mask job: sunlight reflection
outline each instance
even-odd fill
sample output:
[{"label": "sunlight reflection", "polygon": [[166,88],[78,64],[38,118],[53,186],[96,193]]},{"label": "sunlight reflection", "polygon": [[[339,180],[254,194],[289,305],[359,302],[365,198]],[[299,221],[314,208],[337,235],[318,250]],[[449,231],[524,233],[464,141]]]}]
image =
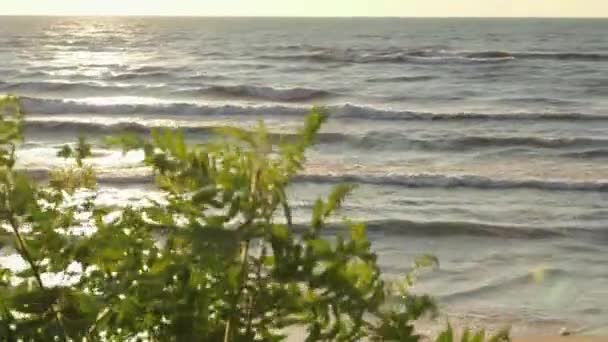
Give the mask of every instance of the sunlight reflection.
[{"label": "sunlight reflection", "polygon": [[44,32],[46,44],[38,52],[49,56],[49,60],[37,61],[48,67],[77,67],[92,76],[98,76],[112,68],[141,64],[147,57],[138,52],[130,52],[130,42],[140,34],[137,25],[123,19],[108,19],[90,20],[66,18],[52,23]]}]

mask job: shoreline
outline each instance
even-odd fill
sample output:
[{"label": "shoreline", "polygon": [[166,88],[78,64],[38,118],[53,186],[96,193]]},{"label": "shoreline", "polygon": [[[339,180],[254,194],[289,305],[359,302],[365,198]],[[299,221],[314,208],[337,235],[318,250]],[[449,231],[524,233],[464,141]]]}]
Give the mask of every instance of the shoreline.
[{"label": "shoreline", "polygon": [[513,339],[513,342],[608,342],[608,337],[592,336],[530,336],[528,337],[517,337]]}]

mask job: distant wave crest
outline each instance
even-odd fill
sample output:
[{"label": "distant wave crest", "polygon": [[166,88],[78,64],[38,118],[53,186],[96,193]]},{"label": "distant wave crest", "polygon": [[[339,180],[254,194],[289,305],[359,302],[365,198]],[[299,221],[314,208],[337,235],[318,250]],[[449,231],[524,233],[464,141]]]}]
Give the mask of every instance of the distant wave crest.
[{"label": "distant wave crest", "polygon": [[462,62],[467,63],[487,63],[506,62],[521,59],[567,60],[592,62],[608,60],[608,54],[601,53],[528,51],[524,52],[492,51],[462,51],[446,49],[425,48],[421,49],[405,50],[393,47],[379,50],[364,51],[352,49],[341,49],[318,47],[306,47],[312,50],[303,50],[297,53],[266,55],[260,57],[268,59],[312,62],[321,63],[358,63],[362,64],[371,63],[454,63]]},{"label": "distant wave crest", "polygon": [[347,182],[382,185],[398,186],[416,188],[456,188],[460,187],[465,188],[490,189],[534,189],[556,191],[593,191],[604,192],[608,191],[608,182],[604,181],[600,181],[596,182],[592,181],[585,182],[536,179],[495,179],[473,175],[453,176],[434,174],[389,175],[380,176],[374,175],[359,175],[355,174],[347,175],[319,175],[311,174],[299,176],[298,181],[317,183],[338,183]]},{"label": "distant wave crest", "polygon": [[[374,233],[380,233],[394,235],[421,236],[428,237],[451,236],[465,236],[488,237],[511,238],[536,239],[548,238],[561,236],[568,232],[577,230],[577,227],[563,227],[555,229],[544,227],[522,226],[523,225],[492,224],[476,222],[436,221],[416,221],[400,219],[390,219],[388,220],[371,220],[365,221],[369,232]],[[339,229],[343,228],[342,224],[329,224],[328,229]],[[296,229],[305,227],[296,225]]]},{"label": "distant wave crest", "polygon": [[552,229],[545,227],[537,227],[517,225],[507,225],[472,222],[438,221],[426,221],[426,222],[403,220],[382,220],[366,222],[370,231],[375,231],[399,234],[430,236],[448,236],[453,235],[484,236],[506,238],[545,238],[554,237],[562,235],[565,230],[569,230],[572,228],[558,229]]},{"label": "distant wave crest", "polygon": [[372,83],[398,83],[417,82],[428,81],[438,78],[435,76],[425,75],[427,76],[421,75],[423,76],[405,76],[385,77],[371,78],[366,81]]},{"label": "distant wave crest", "polygon": [[599,158],[608,158],[608,149],[587,149],[589,150],[577,151],[571,151],[562,153],[561,156],[565,157],[578,158],[590,159]]},{"label": "distant wave crest", "polygon": [[0,82],[0,92],[13,92],[44,93],[69,92],[84,93],[107,94],[117,94],[132,93],[136,91],[142,91],[151,90],[158,87],[154,86],[134,85],[109,85],[97,82],[82,82],[60,81],[23,81],[11,83],[5,82]]},{"label": "distant wave crest", "polygon": [[216,85],[214,86],[206,87],[182,90],[174,93],[181,95],[211,95],[216,97],[235,98],[241,98],[263,100],[286,102],[306,102],[314,100],[318,100],[332,96],[331,92],[319,89],[297,88],[286,88],[284,89],[260,86],[237,85],[229,86]]},{"label": "distant wave crest", "polygon": [[[281,105],[255,106],[223,105],[217,106],[187,102],[178,102],[150,104],[124,103],[112,104],[94,103],[84,100],[68,100],[22,97],[22,102],[28,113],[37,114],[74,114],[78,113],[97,114],[153,114],[210,116],[215,115],[252,115],[303,116],[310,112],[310,108],[279,106]],[[376,109],[374,108],[347,104],[345,105],[327,107],[333,117],[338,117],[369,120],[406,121],[428,120],[435,121],[503,121],[608,121],[608,116],[579,113],[508,113],[504,114],[480,113],[458,113],[450,114]]]}]

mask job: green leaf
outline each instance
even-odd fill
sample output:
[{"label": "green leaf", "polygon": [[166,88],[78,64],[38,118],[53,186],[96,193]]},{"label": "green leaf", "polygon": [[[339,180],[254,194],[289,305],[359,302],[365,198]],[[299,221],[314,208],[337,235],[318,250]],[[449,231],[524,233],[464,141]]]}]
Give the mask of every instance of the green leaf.
[{"label": "green leaf", "polygon": [[110,136],[105,138],[105,144],[109,147],[114,147],[121,148],[124,154],[129,151],[143,148],[146,143],[146,141],[142,138],[136,134],[123,134],[116,136]]},{"label": "green leaf", "polygon": [[309,244],[312,248],[314,254],[318,256],[323,256],[330,255],[332,251],[332,250],[331,246],[329,242],[323,239],[315,239],[309,241]]},{"label": "green leaf", "polygon": [[507,328],[501,330],[500,331],[490,338],[488,342],[507,342],[511,341],[509,329]]},{"label": "green leaf", "polygon": [[[231,127],[219,129],[226,139],[198,145],[188,144],[182,130],[153,129],[149,137],[123,135],[106,139],[106,143],[124,150],[144,149],[142,164],[157,177],[153,194],[143,207],[119,202],[106,206],[98,205],[95,170],[82,164],[94,147],[83,137],[59,150],[59,157],[76,159],[77,166],[53,171],[49,183],[28,179],[27,173],[14,171],[16,143],[23,137],[23,113],[15,97],[0,100],[0,220],[15,226],[19,236],[0,230],[0,248],[19,238],[19,252],[38,267],[14,273],[0,267],[0,340],[14,341],[81,340],[133,341],[140,340],[171,341],[282,341],[283,333],[296,325],[308,331],[307,341],[391,341],[418,342],[423,338],[416,334],[414,321],[437,310],[432,297],[410,294],[408,284],[403,284],[396,296],[381,272],[364,224],[343,220],[351,231],[348,240],[341,231],[336,235],[320,230],[341,208],[355,185],[344,184],[334,187],[326,200],[317,199],[309,221],[295,227],[287,191],[293,178],[305,168],[307,149],[313,144],[328,115],[323,108],[314,108],[296,138],[276,140],[262,121],[253,131]],[[35,279],[41,274],[65,273],[65,287],[43,288]],[[411,282],[418,268],[439,265],[435,256],[423,256],[417,260],[407,279]],[[465,332],[462,342],[481,342],[482,333]],[[454,342],[453,329],[449,326],[437,341]],[[508,334],[491,338],[489,342],[502,342]],[[20,284],[9,284],[15,278]],[[91,190],[79,192],[85,186]]]},{"label": "green leaf", "polygon": [[25,290],[24,288],[20,288],[18,292],[10,298],[11,304],[13,309],[23,313],[36,314],[41,314],[49,311],[55,303],[56,303],[61,292],[61,288],[53,288],[49,289],[43,288],[36,288],[29,290]]},{"label": "green leaf", "polygon": [[356,223],[356,224],[351,225],[351,238],[354,242],[358,243],[363,242],[367,242],[367,229],[365,225],[365,224],[360,223]]},{"label": "green leaf", "polygon": [[240,209],[240,205],[241,201],[240,197],[236,196],[232,201],[227,215],[229,219],[236,217]]},{"label": "green leaf", "polygon": [[273,225],[272,228],[272,237],[281,241],[287,241],[289,238],[291,234],[289,228],[283,225]]},{"label": "green leaf", "polygon": [[184,134],[182,130],[178,130],[174,133],[173,138],[172,151],[173,155],[179,159],[184,160],[187,158],[188,153],[188,149],[185,143],[185,139]]},{"label": "green leaf", "polygon": [[278,189],[278,191],[277,191],[280,202],[283,209],[283,213],[287,222],[287,226],[292,226],[292,214],[291,209],[288,202],[287,196],[284,189]]},{"label": "green leaf", "polygon": [[449,323],[447,329],[440,334],[435,341],[436,342],[454,342],[454,337],[452,328],[450,324]]},{"label": "green leaf", "polygon": [[240,282],[241,272],[242,269],[240,265],[233,265],[228,268],[227,272],[226,272],[229,285],[233,288],[238,288]]},{"label": "green leaf", "polygon": [[471,342],[484,342],[485,336],[485,330],[480,330],[472,337]]},{"label": "green leaf", "polygon": [[416,258],[415,263],[415,268],[427,268],[438,267],[439,265],[439,261],[437,257],[433,255],[427,254],[426,255],[422,255]]},{"label": "green leaf", "polygon": [[187,230],[175,232],[178,236],[182,236],[193,243],[196,247],[196,251],[200,253],[212,251],[220,256],[225,257],[235,255],[238,248],[239,236],[236,231],[224,229],[217,227],[198,227]]},{"label": "green leaf", "polygon": [[73,152],[70,146],[68,145],[63,145],[59,151],[57,152],[57,156],[66,159],[72,157]]},{"label": "green leaf", "polygon": [[331,193],[325,206],[324,216],[327,217],[331,215],[336,211],[340,209],[345,199],[356,187],[356,185],[350,184],[341,184],[334,187]]},{"label": "green leaf", "polygon": [[201,189],[193,195],[192,199],[193,203],[198,205],[205,204],[209,204],[214,197],[218,194],[218,189],[214,186],[216,185],[209,185]]},{"label": "green leaf", "polygon": [[464,329],[461,340],[461,342],[469,342],[470,336],[470,332],[471,332],[469,328],[465,328],[467,329]]},{"label": "green leaf", "polygon": [[321,199],[317,199],[313,208],[312,217],[311,221],[312,227],[317,229],[321,227],[323,225],[324,221],[324,212],[325,204]]},{"label": "green leaf", "polygon": [[244,129],[236,127],[221,127],[216,129],[218,134],[235,139],[249,144],[250,146],[255,147],[257,146],[257,141],[252,133]]},{"label": "green leaf", "polygon": [[17,214],[20,215],[24,214],[30,206],[35,205],[34,185],[25,174],[18,173],[14,175],[14,182],[13,189],[11,195],[11,203],[13,211]]},{"label": "green leaf", "polygon": [[76,159],[79,165],[81,165],[83,160],[91,156],[92,154],[92,146],[87,142],[86,137],[82,136],[79,136],[77,145],[75,150],[76,152]]}]

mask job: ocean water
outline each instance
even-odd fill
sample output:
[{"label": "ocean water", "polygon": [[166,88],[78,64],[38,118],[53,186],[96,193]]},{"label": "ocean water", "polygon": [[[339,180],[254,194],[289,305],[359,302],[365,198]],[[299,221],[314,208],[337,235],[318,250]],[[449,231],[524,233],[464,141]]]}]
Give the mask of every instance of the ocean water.
[{"label": "ocean water", "polygon": [[[274,133],[292,133],[312,105],[326,105],[332,117],[320,136],[320,144],[311,152],[309,165],[290,190],[297,218],[304,221],[316,197],[327,193],[331,185],[347,180],[361,185],[347,203],[343,214],[370,222],[370,233],[384,269],[395,276],[408,270],[415,255],[432,252],[441,259],[440,269],[423,274],[415,290],[434,294],[453,319],[482,324],[512,324],[517,332],[573,330],[591,331],[608,323],[608,20],[540,19],[301,19],[0,17],[0,92],[21,95],[28,117],[27,143],[22,146],[20,166],[40,171],[63,163],[52,156],[54,147],[84,133],[95,138],[125,130],[144,131],[157,126],[182,127],[191,140],[208,140],[211,128],[228,124],[252,126],[262,117]],[[102,191],[107,201],[129,201],[149,192],[149,183],[134,154],[125,156],[98,148],[92,162],[102,168]]]}]

